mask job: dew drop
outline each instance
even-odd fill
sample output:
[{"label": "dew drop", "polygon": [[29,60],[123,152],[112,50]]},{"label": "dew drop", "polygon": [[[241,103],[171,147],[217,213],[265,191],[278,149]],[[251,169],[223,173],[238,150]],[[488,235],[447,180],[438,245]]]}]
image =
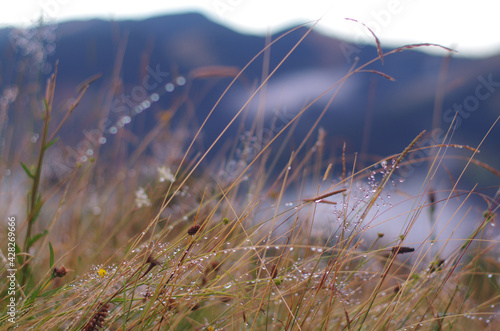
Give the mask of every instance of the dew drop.
[{"label": "dew drop", "polygon": [[180,86],[181,86],[185,85],[186,81],[186,79],[182,76],[180,76],[176,78],[176,84]]},{"label": "dew drop", "polygon": [[167,83],[165,86],[165,90],[168,92],[170,92],[174,91],[174,84],[170,83]]},{"label": "dew drop", "polygon": [[159,99],[159,95],[157,93],[153,93],[150,97],[150,100],[153,102],[157,102]]},{"label": "dew drop", "polygon": [[37,142],[39,138],[39,134],[36,133],[35,135],[34,133],[30,140],[32,143],[36,143]]}]

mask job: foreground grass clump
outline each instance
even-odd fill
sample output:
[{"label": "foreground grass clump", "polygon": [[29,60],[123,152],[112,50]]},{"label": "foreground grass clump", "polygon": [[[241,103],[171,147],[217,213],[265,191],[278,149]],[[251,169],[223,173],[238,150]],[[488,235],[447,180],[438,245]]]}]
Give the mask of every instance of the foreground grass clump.
[{"label": "foreground grass clump", "polygon": [[[292,138],[292,129],[308,106],[273,136],[262,138],[262,122],[256,121],[250,130],[242,129],[242,136],[256,138],[237,140],[220,159],[210,162],[205,158],[215,144],[197,155],[191,149],[200,131],[187,143],[178,139],[181,133],[167,125],[176,107],[162,114],[162,119],[145,142],[165,145],[177,152],[156,160],[140,159],[145,145],[110,170],[99,158],[81,163],[54,185],[43,181],[44,154],[58,145],[51,127],[52,102],[56,87],[55,74],[49,82],[44,100],[43,136],[33,165],[24,162],[23,168],[31,182],[25,226],[18,229],[25,234],[24,247],[19,249],[19,289],[16,321],[22,329],[81,330],[402,330],[418,329],[439,330],[493,329],[498,320],[499,289],[496,281],[500,267],[497,259],[498,241],[489,237],[498,207],[498,192],[492,199],[478,189],[460,190],[458,179],[447,189],[434,190],[433,185],[452,149],[463,150],[464,174],[480,148],[451,144],[451,127],[437,144],[423,147],[418,143],[428,138],[424,130],[400,154],[389,156],[360,171],[356,156],[334,155],[327,161],[324,130],[315,128],[321,121],[321,114],[306,140],[292,152],[285,149]],[[405,187],[398,169],[422,162],[428,162],[427,171],[416,192],[404,195]],[[445,206],[455,201],[469,224],[466,236],[456,237],[460,223],[445,219]],[[355,73],[366,71],[369,64],[390,54],[423,45],[411,45],[380,55],[367,64],[354,68],[322,95],[331,94],[332,101],[345,80]],[[430,231],[417,240],[409,239],[414,230],[423,227],[421,214],[429,214]],[[469,199],[476,194],[484,199],[483,213],[468,209]],[[385,234],[384,223],[398,218],[398,235]],[[400,202],[394,195],[400,195],[411,204],[402,212],[396,209]],[[424,157],[409,157],[420,150],[433,150]],[[4,313],[0,318],[2,328],[11,327]],[[260,91],[282,63],[255,90]],[[61,125],[76,107],[77,101],[69,109]],[[276,167],[285,156],[290,161],[284,166]],[[118,136],[116,143],[119,148],[127,143]],[[443,223],[454,231],[446,232],[438,226]],[[233,120],[245,110],[245,104]],[[495,171],[483,165],[483,171]],[[370,71],[388,78],[384,73]]]}]

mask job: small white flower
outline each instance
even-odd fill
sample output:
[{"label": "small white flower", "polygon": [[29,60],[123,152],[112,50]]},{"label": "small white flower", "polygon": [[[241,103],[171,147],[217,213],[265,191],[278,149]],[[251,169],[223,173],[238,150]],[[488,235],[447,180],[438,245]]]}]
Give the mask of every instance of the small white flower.
[{"label": "small white flower", "polygon": [[175,177],[172,173],[170,169],[164,166],[157,168],[159,174],[159,178],[160,182],[168,181],[173,182],[175,181]]},{"label": "small white flower", "polygon": [[144,206],[151,206],[151,202],[148,197],[143,187],[139,187],[135,193],[135,202],[138,208],[142,208]]}]

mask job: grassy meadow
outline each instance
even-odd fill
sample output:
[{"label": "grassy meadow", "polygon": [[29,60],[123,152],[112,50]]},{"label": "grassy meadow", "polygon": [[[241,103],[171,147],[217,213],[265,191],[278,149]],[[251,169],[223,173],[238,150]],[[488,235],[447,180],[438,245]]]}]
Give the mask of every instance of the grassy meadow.
[{"label": "grassy meadow", "polygon": [[[349,78],[362,72],[392,80],[387,74],[369,69],[371,64],[422,47],[441,47],[433,44],[409,45],[383,53],[377,40],[379,55],[368,63],[355,63],[345,76],[317,97],[331,97],[304,141],[294,142],[294,130],[314,100],[286,123],[264,121],[262,113],[257,113],[250,128],[240,124],[247,107],[302,40],[298,41],[275,68],[269,68],[262,80],[251,88],[251,96],[226,127],[239,126],[239,134],[233,138],[223,129],[216,140],[197,144],[207,122],[199,123],[199,130],[186,129],[192,114],[179,111],[189,100],[189,92],[180,96],[170,109],[158,111],[156,126],[144,136],[136,137],[126,129],[140,114],[119,120],[116,134],[97,136],[85,153],[74,158],[72,165],[56,162],[69,149],[61,134],[76,113],[88,111],[80,106],[93,79],[74,87],[76,96],[63,109],[53,101],[59,90],[56,64],[50,79],[38,88],[38,101],[22,111],[29,128],[1,126],[7,148],[0,165],[2,225],[15,216],[15,258],[8,254],[9,226],[2,227],[1,302],[0,329],[41,330],[473,330],[497,330],[499,320],[500,287],[499,237],[494,233],[500,197],[497,183],[487,190],[476,186],[464,188],[461,184],[471,166],[499,177],[499,171],[475,159],[482,146],[456,145],[453,140],[453,124],[432,136],[437,131],[424,128],[400,153],[362,162],[355,153],[330,153],[322,118]],[[463,171],[450,175],[449,188],[435,188],[433,183],[449,158],[458,159]],[[15,269],[15,319],[9,313],[9,269]],[[402,170],[418,166],[426,172],[409,191],[407,183],[415,179]],[[203,72],[204,79],[215,79],[228,73],[221,68]],[[421,228],[430,229],[418,240],[408,235]],[[246,72],[244,68],[234,74],[228,89]],[[1,105],[4,118],[16,99]],[[272,43],[252,60],[264,57]],[[457,229],[467,222],[467,233]],[[55,177],[54,165],[61,164]],[[207,118],[218,109],[216,103]],[[474,197],[481,204],[468,202]],[[30,130],[40,133],[34,138]]]}]

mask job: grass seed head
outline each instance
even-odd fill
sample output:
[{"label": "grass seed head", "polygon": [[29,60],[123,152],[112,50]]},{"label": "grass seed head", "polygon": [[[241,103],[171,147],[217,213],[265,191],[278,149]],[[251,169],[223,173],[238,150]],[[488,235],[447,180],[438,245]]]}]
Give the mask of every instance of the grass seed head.
[{"label": "grass seed head", "polygon": [[104,304],[100,303],[98,307],[99,307],[97,311],[92,317],[87,324],[83,327],[82,331],[93,331],[98,330],[102,328],[106,317],[108,316],[109,310],[109,304]]},{"label": "grass seed head", "polygon": [[64,277],[67,273],[67,272],[72,270],[65,268],[65,266],[60,266],[62,267],[54,267],[53,272],[53,276],[56,277]]},{"label": "grass seed head", "polygon": [[199,225],[195,225],[191,227],[190,227],[187,232],[187,233],[189,233],[187,234],[192,236],[196,234],[200,228],[200,226]]},{"label": "grass seed head", "polygon": [[398,246],[392,248],[392,254],[394,254],[394,255],[407,253],[414,252],[415,249],[410,247],[400,246],[402,247]]}]

